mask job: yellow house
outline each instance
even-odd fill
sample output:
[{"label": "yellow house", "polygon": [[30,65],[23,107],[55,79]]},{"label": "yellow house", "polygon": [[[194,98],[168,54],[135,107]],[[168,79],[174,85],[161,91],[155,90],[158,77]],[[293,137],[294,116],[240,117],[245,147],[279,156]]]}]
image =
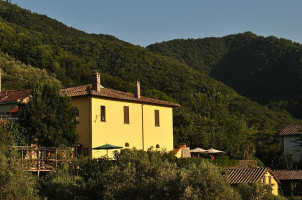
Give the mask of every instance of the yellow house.
[{"label": "yellow house", "polygon": [[249,183],[247,184],[257,183],[269,185],[272,189],[272,194],[276,195],[277,196],[279,195],[278,191],[278,187],[280,183],[279,179],[276,176],[271,169],[267,168],[250,168],[244,169],[238,168],[240,169],[229,169],[228,171],[228,175],[230,182],[231,185],[235,186],[242,183]]},{"label": "yellow house", "polygon": [[[135,94],[127,93],[111,89],[105,88],[101,85],[99,73],[94,73],[92,84],[63,89],[61,90],[61,94],[71,96],[72,104],[78,108],[79,112],[79,123],[77,126],[77,130],[80,135],[79,143],[85,156],[90,156],[95,159],[108,153],[104,150],[93,150],[93,148],[103,145],[108,144],[119,146],[126,148],[134,148],[146,150],[151,147],[155,149],[166,149],[166,151],[173,150],[173,107],[177,107],[180,105],[169,102],[145,97],[140,95],[140,83],[136,81],[136,90]],[[108,156],[111,157],[114,150],[109,150]]]}]

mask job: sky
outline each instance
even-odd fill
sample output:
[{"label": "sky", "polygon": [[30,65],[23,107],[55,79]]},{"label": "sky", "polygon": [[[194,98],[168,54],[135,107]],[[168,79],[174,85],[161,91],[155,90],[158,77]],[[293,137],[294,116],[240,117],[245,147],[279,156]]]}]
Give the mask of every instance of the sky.
[{"label": "sky", "polygon": [[88,33],[99,33],[112,35],[120,39],[136,45],[145,46],[158,42],[166,41],[174,39],[179,39],[213,37],[217,37],[250,31],[258,35],[267,36],[273,35],[279,38],[285,38],[302,44],[302,0],[85,0],[11,0],[11,2],[38,14],[44,14],[65,24]]}]

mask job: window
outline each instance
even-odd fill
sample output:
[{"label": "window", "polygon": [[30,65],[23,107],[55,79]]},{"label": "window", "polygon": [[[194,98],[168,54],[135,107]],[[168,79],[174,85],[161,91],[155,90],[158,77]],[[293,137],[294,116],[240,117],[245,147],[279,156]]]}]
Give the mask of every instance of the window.
[{"label": "window", "polygon": [[124,124],[129,124],[130,123],[129,120],[129,106],[124,106]]},{"label": "window", "polygon": [[269,178],[269,184],[272,184],[271,176],[267,177]]},{"label": "window", "polygon": [[101,121],[105,122],[106,120],[106,112],[105,108],[107,108],[105,106],[101,106]]},{"label": "window", "polygon": [[160,125],[159,112],[159,110],[155,110],[155,126],[159,127]]}]

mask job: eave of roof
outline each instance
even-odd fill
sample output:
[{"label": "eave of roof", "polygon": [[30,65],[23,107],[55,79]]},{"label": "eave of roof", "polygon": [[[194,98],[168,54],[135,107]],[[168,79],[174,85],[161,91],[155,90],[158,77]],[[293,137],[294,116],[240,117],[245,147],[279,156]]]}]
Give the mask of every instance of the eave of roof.
[{"label": "eave of roof", "polygon": [[171,107],[179,107],[179,104],[177,104],[165,101],[150,98],[142,96],[141,97],[140,99],[136,98],[133,94],[115,90],[102,87],[100,91],[101,92],[99,92],[92,90],[91,84],[87,85],[69,88],[61,89],[61,94],[64,95],[64,94],[69,96],[72,97],[91,96],[96,97],[121,101],[125,101],[138,103],[145,104],[157,105]]},{"label": "eave of roof", "polygon": [[299,135],[302,135],[302,125],[297,124],[293,124],[291,125],[287,125],[280,133],[281,136]]},{"label": "eave of roof", "polygon": [[278,179],[282,181],[283,180],[300,180],[301,182],[302,178],[302,170],[274,170],[273,172],[278,178]]}]

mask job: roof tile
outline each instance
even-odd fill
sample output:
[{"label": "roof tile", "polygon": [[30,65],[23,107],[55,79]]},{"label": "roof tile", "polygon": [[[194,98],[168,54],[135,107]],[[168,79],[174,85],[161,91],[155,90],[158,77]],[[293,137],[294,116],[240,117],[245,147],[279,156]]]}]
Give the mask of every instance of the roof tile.
[{"label": "roof tile", "polygon": [[255,183],[261,180],[262,177],[269,171],[276,180],[278,183],[279,181],[278,179],[269,168],[250,168],[248,169],[229,169],[228,171],[229,181],[230,179],[230,184],[250,183]]},{"label": "roof tile", "polygon": [[275,170],[273,171],[276,176],[277,176],[279,180],[302,180],[302,170]]},{"label": "roof tile", "polygon": [[302,133],[302,125],[294,124],[292,125],[288,125],[281,131],[280,135],[301,135]]},{"label": "roof tile", "polygon": [[30,90],[23,90],[21,91],[14,91],[0,92],[0,103],[7,102],[18,101],[16,102],[21,101],[23,100],[23,99],[27,97],[30,92]]},{"label": "roof tile", "polygon": [[73,97],[82,96],[89,96],[89,95],[93,96],[106,98],[120,100],[124,101],[128,101],[140,103],[152,104],[166,106],[173,107],[177,107],[180,105],[173,103],[169,102],[150,98],[142,96],[139,99],[134,96],[134,94],[124,92],[111,89],[102,87],[101,88],[100,92],[93,90],[91,84],[87,84],[89,85],[85,85],[76,87],[61,89],[61,94],[66,95]]},{"label": "roof tile", "polygon": [[18,106],[15,107],[8,111],[8,113],[17,113],[19,110]]}]

